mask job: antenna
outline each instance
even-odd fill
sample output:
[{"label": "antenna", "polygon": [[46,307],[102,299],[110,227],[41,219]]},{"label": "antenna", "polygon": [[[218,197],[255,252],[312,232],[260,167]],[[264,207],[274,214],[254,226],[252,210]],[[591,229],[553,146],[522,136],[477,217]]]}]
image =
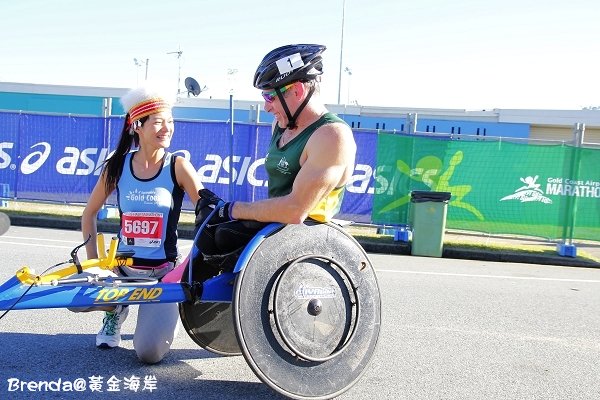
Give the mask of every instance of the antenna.
[{"label": "antenna", "polygon": [[178,77],[177,90],[177,94],[179,95],[181,91],[180,92],[180,87],[181,67],[181,57],[183,52],[180,48],[180,46],[178,46],[178,50],[176,51],[171,52],[167,52],[167,54],[175,54],[177,55],[178,63]]},{"label": "antenna", "polygon": [[229,89],[230,94],[233,94],[234,90],[234,76],[238,71],[238,69],[236,68],[229,68],[227,71],[228,76],[228,80],[230,84],[230,91]]},{"label": "antenna", "polygon": [[[138,67],[140,67],[143,65],[145,65],[145,79],[147,82],[148,76],[148,69],[149,59],[147,58],[144,60],[146,61],[136,58],[133,59],[135,65]],[[138,71],[136,73],[136,79],[138,82],[135,83],[138,84],[139,84],[139,78],[138,79],[139,68]]]},{"label": "antenna", "polygon": [[344,70],[348,75],[347,84],[347,100],[346,104],[350,104],[350,84],[352,73],[352,71],[347,65]]},{"label": "antenna", "polygon": [[191,77],[187,77],[184,82],[185,86],[187,90],[188,97],[189,97],[191,93],[194,97],[198,96],[201,92],[206,90],[207,88],[206,86],[200,87],[200,85],[195,79]]}]

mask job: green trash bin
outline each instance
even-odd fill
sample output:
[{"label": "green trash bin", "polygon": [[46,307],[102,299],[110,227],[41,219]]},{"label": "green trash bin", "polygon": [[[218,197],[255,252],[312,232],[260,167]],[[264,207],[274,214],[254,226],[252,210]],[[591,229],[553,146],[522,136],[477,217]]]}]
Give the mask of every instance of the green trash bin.
[{"label": "green trash bin", "polygon": [[443,244],[448,202],[451,197],[451,192],[411,191],[411,215],[412,237],[411,254],[418,256],[441,257],[443,250]]}]

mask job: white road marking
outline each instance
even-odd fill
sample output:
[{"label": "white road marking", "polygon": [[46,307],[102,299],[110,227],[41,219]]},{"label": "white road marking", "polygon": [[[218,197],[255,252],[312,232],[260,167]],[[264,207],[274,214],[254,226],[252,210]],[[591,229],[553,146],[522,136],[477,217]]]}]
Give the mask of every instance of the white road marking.
[{"label": "white road marking", "polygon": [[[82,243],[78,241],[58,240],[50,239],[30,238],[11,236],[3,236],[0,240],[0,244],[12,244],[17,245],[32,246],[50,248],[57,248],[72,249],[76,246]],[[65,246],[46,244],[32,243],[31,241],[47,241],[65,243],[70,243],[74,246]],[[190,244],[179,245],[179,249],[182,250],[190,249],[192,246],[191,242]],[[30,240],[29,242],[17,242],[2,240],[7,238],[11,239]]]},{"label": "white road marking", "polygon": [[443,276],[470,277],[481,278],[504,279],[529,280],[551,281],[566,282],[593,283],[600,283],[600,280],[571,279],[561,278],[530,277],[511,276],[501,275],[493,275],[471,274],[449,273],[422,271],[391,270],[385,269],[374,269],[378,272],[400,273],[409,274],[434,275]]},{"label": "white road marking", "polygon": [[[386,269],[378,269],[374,269],[378,272],[413,274],[427,275],[448,276],[479,278],[502,279],[527,280],[549,281],[564,282],[589,283],[600,283],[600,280],[571,279],[565,278],[528,277],[517,276],[495,275],[471,274],[450,273],[423,271],[392,270]],[[7,238],[14,239],[48,241],[67,243],[79,244],[79,242],[63,240],[45,239],[37,238],[33,239],[29,238],[14,236],[3,236],[0,240],[0,245],[3,244],[30,246],[49,248],[72,249],[74,246],[65,246],[46,244],[33,243],[29,242],[16,242],[2,240]],[[191,248],[192,244],[191,243],[178,246],[180,250],[186,250]]]},{"label": "white road marking", "polygon": [[54,248],[73,249],[73,246],[65,246],[53,245],[49,245],[34,243],[29,242],[29,243],[20,242],[0,241],[0,244],[5,244],[22,245],[31,247],[33,246],[37,247]]},{"label": "white road marking", "polygon": [[0,243],[4,242],[5,241],[1,239],[12,239],[25,240],[46,241],[54,242],[73,243],[80,243],[79,241],[71,240],[63,240],[53,239],[33,238],[27,237],[13,236],[9,236],[5,235],[0,238]]}]

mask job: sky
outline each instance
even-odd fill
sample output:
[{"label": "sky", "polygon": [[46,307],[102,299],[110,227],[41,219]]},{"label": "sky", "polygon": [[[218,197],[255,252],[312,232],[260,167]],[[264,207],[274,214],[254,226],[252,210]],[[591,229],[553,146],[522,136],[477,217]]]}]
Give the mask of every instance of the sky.
[{"label": "sky", "polygon": [[323,0],[319,1],[175,0],[164,1],[110,0],[7,0],[0,3],[0,82],[130,88],[143,84],[146,78],[185,96],[184,78],[192,77],[205,89],[198,97],[229,98],[261,101],[260,92],[252,87],[254,71],[266,53],[282,45],[296,43],[318,43],[326,46],[321,94],[325,103],[369,106],[479,110],[502,109],[538,109],[575,110],[600,105],[600,0],[411,0]]}]

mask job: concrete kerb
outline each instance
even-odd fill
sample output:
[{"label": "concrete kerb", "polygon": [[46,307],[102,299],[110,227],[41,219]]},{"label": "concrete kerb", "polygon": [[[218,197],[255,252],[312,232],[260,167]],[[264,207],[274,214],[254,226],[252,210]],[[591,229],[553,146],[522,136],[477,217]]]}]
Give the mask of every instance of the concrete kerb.
[{"label": "concrete kerb", "polygon": [[[507,250],[496,250],[463,248],[459,246],[444,246],[442,258],[476,260],[485,261],[519,263],[599,268],[600,263],[593,260],[579,257],[563,257],[557,254],[553,255],[522,252],[515,252]],[[9,215],[13,226],[27,226],[58,229],[80,230],[80,221],[76,218],[58,218],[42,216]],[[400,255],[411,255],[410,243],[396,242],[384,243],[358,237],[357,240],[367,252],[383,254]],[[119,226],[115,221],[102,220],[97,223],[99,231],[117,234]],[[179,237],[185,239],[193,239],[193,228],[184,227],[178,230]]]}]

